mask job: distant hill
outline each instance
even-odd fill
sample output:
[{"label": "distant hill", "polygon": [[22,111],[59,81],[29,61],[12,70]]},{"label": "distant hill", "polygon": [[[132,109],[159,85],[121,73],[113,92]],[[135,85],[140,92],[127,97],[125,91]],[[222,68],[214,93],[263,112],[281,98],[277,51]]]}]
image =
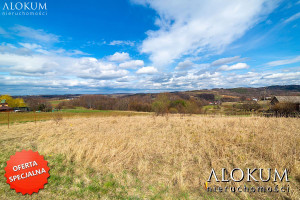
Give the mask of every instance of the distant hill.
[{"label": "distant hill", "polygon": [[[222,88],[208,89],[188,91],[184,91],[170,92],[171,94],[179,96],[184,99],[187,99],[191,97],[195,97],[208,100],[209,101],[213,100],[212,99],[211,95],[213,94],[215,96],[215,100],[227,99],[229,101],[233,100],[234,101],[241,98],[251,99],[255,98],[256,99],[264,99],[265,97],[280,96],[300,96],[300,85],[286,85],[282,86],[273,86],[254,88],[247,87],[233,88],[226,89]],[[132,94],[129,96],[142,96],[146,94],[144,94]],[[152,92],[151,97],[155,98],[157,94]]]},{"label": "distant hill", "polygon": [[270,90],[278,90],[291,91],[300,92],[300,85],[288,85],[284,86],[272,86],[266,87]]},{"label": "distant hill", "polygon": [[238,97],[255,98],[259,99],[265,97],[269,97],[278,95],[291,96],[300,96],[300,85],[288,85],[280,86],[276,85],[278,86],[273,86],[254,88],[241,87],[239,88],[231,88],[227,89],[219,88],[208,90],[200,90],[183,92],[190,95],[197,94],[206,93],[210,93],[221,96],[229,96]]},{"label": "distant hill", "polygon": [[[169,92],[171,95],[178,96],[183,99],[189,99],[190,97],[194,97],[209,100],[207,101],[213,100],[211,95],[214,95],[215,100],[219,100],[223,98],[232,99],[246,98],[250,99],[254,98],[261,99],[265,97],[271,97],[276,95],[280,96],[300,96],[300,85],[274,85],[276,86],[271,86],[255,88],[245,87],[223,89],[225,88],[205,89],[201,90]],[[79,96],[83,96],[83,94],[68,94],[64,95],[46,95],[24,96],[14,96],[17,97],[28,98],[32,97],[36,98],[37,97],[47,99],[56,99],[58,100],[63,99],[67,99],[78,98]],[[142,96],[148,95],[152,98],[156,98],[158,93],[140,93],[132,94],[121,93],[117,94],[113,94],[103,95],[113,98],[122,98],[130,96],[132,97],[137,96],[141,97]]]}]

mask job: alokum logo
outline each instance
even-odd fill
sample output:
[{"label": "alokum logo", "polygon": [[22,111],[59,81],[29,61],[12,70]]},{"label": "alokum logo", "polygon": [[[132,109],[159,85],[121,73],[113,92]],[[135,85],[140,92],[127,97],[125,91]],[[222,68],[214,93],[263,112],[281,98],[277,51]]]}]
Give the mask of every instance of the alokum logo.
[{"label": "alokum logo", "polygon": [[43,15],[47,15],[47,3],[45,2],[4,2],[4,3],[2,6],[2,15],[7,16],[30,16]]},{"label": "alokum logo", "polygon": [[[282,172],[276,169],[273,170],[269,168],[268,169],[256,168],[252,169],[248,168],[245,171],[239,168],[234,168],[230,172],[225,168],[221,168],[221,176],[217,176],[217,174],[213,168],[207,181],[204,186],[207,192],[248,192],[252,193],[257,192],[261,193],[272,192],[278,193],[279,192],[283,192],[290,193],[290,188],[288,184],[280,184],[280,186],[275,183],[280,182],[284,182],[289,183],[288,174],[288,170],[284,169]],[[238,186],[233,185],[222,187],[221,185],[215,186],[217,185],[209,185],[212,181],[213,179],[217,183],[225,183],[234,182],[236,183],[245,181],[244,187],[238,183]],[[249,186],[248,182],[259,182],[263,183],[270,182],[274,183],[270,185],[261,184],[253,186]]]}]

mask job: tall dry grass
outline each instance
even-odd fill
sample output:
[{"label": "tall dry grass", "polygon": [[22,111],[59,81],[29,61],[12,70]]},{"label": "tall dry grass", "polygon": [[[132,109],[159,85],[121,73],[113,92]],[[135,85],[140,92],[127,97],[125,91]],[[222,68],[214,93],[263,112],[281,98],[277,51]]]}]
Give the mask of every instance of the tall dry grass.
[{"label": "tall dry grass", "polygon": [[[220,177],[220,168],[226,168],[230,170],[236,167],[244,169],[249,168],[276,168],[281,171],[286,168],[290,171],[290,194],[278,193],[254,194],[242,193],[237,196],[233,193],[223,194],[225,198],[238,198],[245,199],[250,197],[260,199],[268,197],[272,199],[300,199],[300,119],[290,118],[235,117],[188,116],[184,117],[175,115],[168,118],[147,116],[82,118],[74,119],[64,119],[57,126],[53,121],[39,122],[36,126],[32,123],[15,125],[8,129],[3,127],[1,131],[1,138],[9,140],[10,137],[20,137],[20,142],[35,145],[40,153],[45,155],[62,153],[66,155],[67,159],[75,161],[86,167],[91,167],[100,172],[111,172],[115,174],[121,173],[125,170],[138,177],[145,184],[151,184],[160,183],[176,190],[177,188],[189,191],[191,198],[200,199],[208,195],[203,186],[209,176],[211,169],[214,168]],[[241,183],[226,183],[230,185],[245,185]],[[259,185],[275,185],[270,182]],[[251,182],[249,185],[257,186],[259,184]],[[212,183],[216,185],[222,184]]]}]

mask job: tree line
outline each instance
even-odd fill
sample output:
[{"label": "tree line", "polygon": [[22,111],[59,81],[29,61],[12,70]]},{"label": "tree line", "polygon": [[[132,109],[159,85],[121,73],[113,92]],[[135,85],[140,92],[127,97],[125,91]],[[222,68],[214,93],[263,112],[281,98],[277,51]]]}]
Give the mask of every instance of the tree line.
[{"label": "tree line", "polygon": [[169,113],[182,113],[180,114],[189,113],[189,114],[196,113],[200,113],[202,106],[209,104],[206,100],[201,100],[185,96],[183,99],[180,95],[165,93],[161,93],[156,95],[150,94],[144,94],[136,95],[121,97],[111,97],[103,95],[83,95],[78,98],[67,101],[63,101],[59,103],[56,107],[58,109],[62,109],[64,108],[69,109],[79,107],[83,107],[88,109],[105,110],[118,110],[131,111],[150,112],[154,112],[158,115],[163,115]]}]

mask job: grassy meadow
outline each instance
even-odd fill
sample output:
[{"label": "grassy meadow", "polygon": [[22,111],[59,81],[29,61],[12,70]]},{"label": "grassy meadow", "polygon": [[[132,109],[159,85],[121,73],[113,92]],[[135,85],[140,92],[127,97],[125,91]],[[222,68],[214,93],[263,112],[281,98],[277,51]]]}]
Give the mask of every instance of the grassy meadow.
[{"label": "grassy meadow", "polygon": [[[58,121],[48,120],[39,122],[15,123],[8,128],[1,125],[0,134],[1,151],[0,156],[0,199],[7,199],[300,199],[300,119],[289,118],[238,117],[204,116],[198,115],[188,116],[170,115],[166,117],[147,115],[105,115],[101,112],[93,113],[87,113],[83,116],[69,117],[65,111],[63,118]],[[281,170],[287,167],[290,171],[289,178],[290,193],[216,193],[209,193],[205,190],[204,185],[209,176],[211,169],[215,169],[219,177],[221,168],[232,169],[236,167],[244,169],[249,168],[276,168]],[[37,194],[23,196],[10,189],[4,178],[6,162],[16,151],[20,151],[24,149],[31,149],[44,155],[50,168],[50,177],[44,189]],[[240,185],[255,186],[262,184],[273,186],[273,182],[264,183],[246,182],[239,183],[227,183],[228,186],[236,186]],[[225,184],[213,182],[207,186]]]},{"label": "grassy meadow", "polygon": [[10,124],[21,123],[40,121],[52,120],[58,117],[67,118],[86,117],[117,116],[146,115],[147,113],[138,112],[126,111],[122,111],[100,110],[92,110],[81,108],[78,108],[74,109],[63,109],[59,111],[51,112],[19,112],[15,113],[13,112],[9,113],[9,114],[4,112],[0,113],[0,126],[3,125],[7,125],[8,121],[8,116]]}]

